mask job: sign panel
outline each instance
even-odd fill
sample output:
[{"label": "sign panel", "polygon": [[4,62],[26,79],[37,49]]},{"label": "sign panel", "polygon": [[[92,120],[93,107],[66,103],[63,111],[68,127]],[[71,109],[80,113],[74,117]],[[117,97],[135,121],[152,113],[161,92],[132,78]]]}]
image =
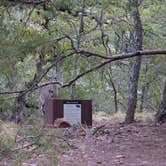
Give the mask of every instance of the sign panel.
[{"label": "sign panel", "polygon": [[66,102],[63,104],[64,118],[64,119],[70,123],[71,125],[81,123],[81,104],[76,102]]}]

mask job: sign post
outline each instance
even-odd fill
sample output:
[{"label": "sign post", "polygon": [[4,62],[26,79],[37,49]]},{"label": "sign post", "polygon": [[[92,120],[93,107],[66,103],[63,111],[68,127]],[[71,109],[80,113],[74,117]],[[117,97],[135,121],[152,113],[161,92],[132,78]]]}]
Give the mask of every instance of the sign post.
[{"label": "sign post", "polygon": [[55,120],[61,118],[70,123],[71,125],[76,124],[85,124],[89,126],[93,125],[92,124],[92,100],[68,100],[56,99],[52,98],[50,99],[49,99],[44,117],[45,121],[45,124],[51,124],[53,125]]}]

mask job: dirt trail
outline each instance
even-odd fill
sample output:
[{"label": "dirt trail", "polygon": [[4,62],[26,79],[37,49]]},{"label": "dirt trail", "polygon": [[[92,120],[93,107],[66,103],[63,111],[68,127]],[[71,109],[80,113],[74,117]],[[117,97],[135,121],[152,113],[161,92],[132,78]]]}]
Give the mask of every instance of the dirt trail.
[{"label": "dirt trail", "polygon": [[109,121],[105,122],[101,122],[96,124],[99,125],[106,123],[106,126],[97,133],[95,137],[79,138],[71,139],[72,143],[76,148],[63,153],[60,157],[59,166],[96,166],[100,165],[105,166],[166,166],[166,124],[159,126],[150,125],[143,122],[137,122],[130,125],[125,126],[121,124],[117,123],[111,123]]},{"label": "dirt trail", "polygon": [[[84,129],[80,126],[72,126],[71,128],[61,129],[52,129],[50,128],[46,129],[45,134],[41,139],[45,143],[42,147],[37,146],[37,148],[33,146],[23,150],[13,153],[16,155],[7,156],[9,155],[4,156],[0,162],[0,166],[10,166],[17,165],[30,166],[99,166],[97,165],[104,166],[166,166],[166,123],[159,126],[154,126],[153,124],[149,124],[142,121],[136,122],[129,125],[124,125],[117,122],[113,122],[109,120],[95,121],[92,129],[99,126],[104,126],[93,135],[88,131],[93,131],[85,128]],[[24,154],[29,154],[29,157],[25,157]],[[87,133],[85,137],[85,129]],[[46,148],[49,144],[50,148]],[[23,145],[28,143],[27,142],[23,143]],[[19,158],[16,160],[17,156]]]}]

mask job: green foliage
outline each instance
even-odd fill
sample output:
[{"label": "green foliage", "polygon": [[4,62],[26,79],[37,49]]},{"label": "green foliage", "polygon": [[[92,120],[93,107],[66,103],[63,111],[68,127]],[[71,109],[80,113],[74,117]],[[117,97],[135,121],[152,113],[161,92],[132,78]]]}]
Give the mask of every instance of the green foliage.
[{"label": "green foliage", "polygon": [[[0,10],[0,91],[20,89],[26,88],[25,83],[32,81],[37,71],[36,67],[39,61],[39,57],[42,54],[46,63],[42,65],[42,70],[57,62],[56,60],[73,52],[72,44],[77,48],[84,49],[99,53],[103,55],[107,52],[109,55],[119,53],[132,51],[133,46],[132,33],[133,20],[129,17],[129,13],[132,12],[134,4],[124,0],[86,0],[85,9],[83,17],[84,25],[84,31],[81,35],[79,33],[82,5],[83,0],[56,0],[51,2],[44,6],[40,5],[36,6],[30,5],[25,5],[3,1],[0,2],[1,7]],[[94,110],[100,111],[101,110],[109,113],[114,112],[114,91],[110,82],[106,71],[111,69],[111,76],[114,81],[117,92],[119,109],[124,111],[128,94],[128,90],[129,76],[128,72],[131,67],[131,60],[125,60],[110,64],[112,66],[107,66],[100,71],[96,71],[81,78],[76,84],[75,98],[82,99],[94,99]],[[139,5],[143,27],[143,46],[145,49],[160,48],[165,48],[166,43],[165,36],[165,8],[164,1],[150,0],[143,1]],[[144,104],[148,107],[149,102],[155,107],[160,98],[162,84],[165,74],[165,56],[155,57],[156,56],[147,58],[148,63],[143,62],[142,69],[147,65],[148,70],[145,74],[143,70],[140,72],[139,100],[142,94],[141,89],[144,85],[148,85],[147,100]],[[60,81],[66,83],[74,77],[74,73],[78,74],[84,72],[89,69],[102,62],[100,58],[78,56],[78,61],[74,67],[76,54],[74,54],[59,63],[52,69],[54,74],[58,70],[63,69],[62,77]],[[1,95],[0,98],[1,117],[9,117],[15,107],[15,99],[5,99],[10,97],[10,95]],[[24,114],[35,123],[38,121],[37,108],[26,108]],[[37,106],[38,91],[36,91],[25,99],[27,102],[34,106]],[[63,89],[59,89],[59,97],[68,99],[71,95],[71,87]],[[69,38],[56,41],[61,36],[69,36],[71,40]],[[103,77],[102,72],[104,71],[107,78]],[[43,77],[42,82],[49,79]],[[96,23],[102,23],[96,27]]]},{"label": "green foliage", "polygon": [[75,7],[78,2],[79,1],[73,0],[56,0],[55,3],[55,4],[57,8],[58,9],[64,11],[68,11],[70,13],[73,8]]}]

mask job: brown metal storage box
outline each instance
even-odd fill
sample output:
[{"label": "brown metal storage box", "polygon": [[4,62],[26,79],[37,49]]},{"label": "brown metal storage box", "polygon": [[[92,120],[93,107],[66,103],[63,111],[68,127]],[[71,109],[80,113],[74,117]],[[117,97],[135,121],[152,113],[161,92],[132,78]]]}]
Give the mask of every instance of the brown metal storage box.
[{"label": "brown metal storage box", "polygon": [[59,118],[64,118],[64,112],[66,112],[67,111],[63,109],[68,107],[69,104],[69,107],[76,105],[75,106],[79,108],[75,110],[67,109],[69,110],[69,115],[71,110],[71,112],[75,111],[80,110],[81,118],[80,120],[82,124],[87,124],[85,125],[91,126],[92,124],[92,100],[68,100],[56,99],[52,98],[47,100],[46,111],[45,110],[44,120],[45,124],[54,124],[54,121]]}]

